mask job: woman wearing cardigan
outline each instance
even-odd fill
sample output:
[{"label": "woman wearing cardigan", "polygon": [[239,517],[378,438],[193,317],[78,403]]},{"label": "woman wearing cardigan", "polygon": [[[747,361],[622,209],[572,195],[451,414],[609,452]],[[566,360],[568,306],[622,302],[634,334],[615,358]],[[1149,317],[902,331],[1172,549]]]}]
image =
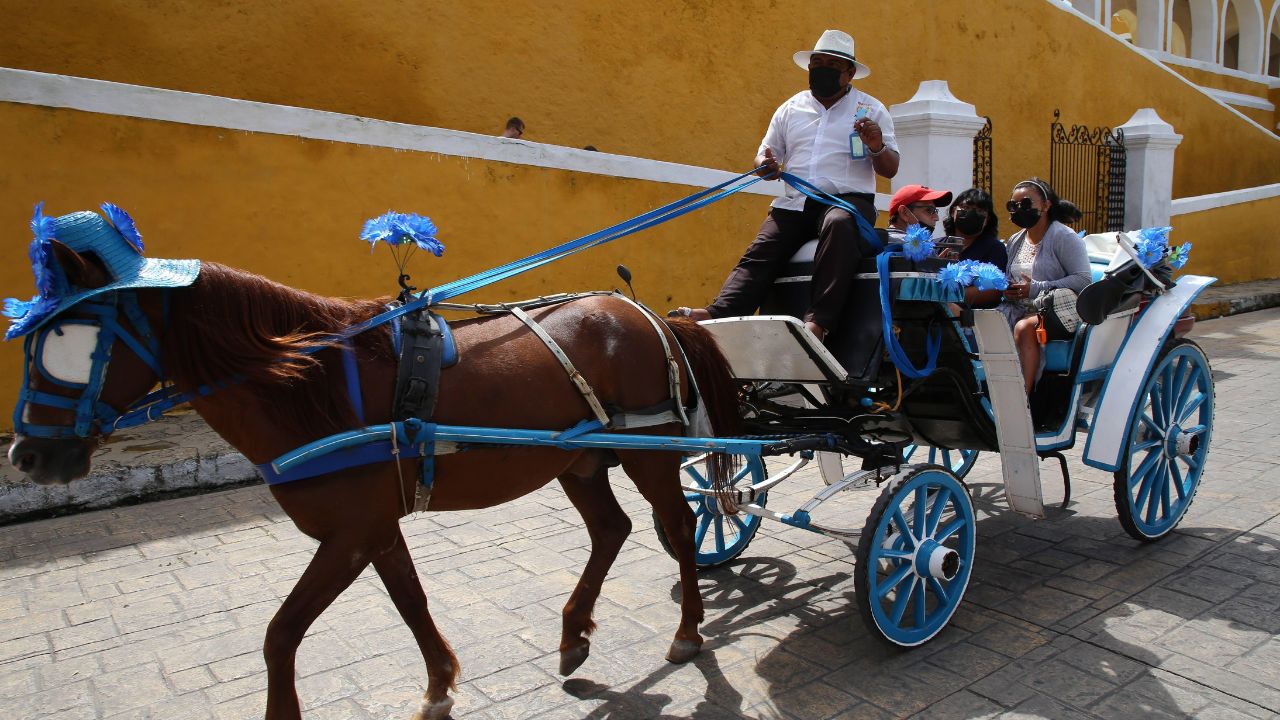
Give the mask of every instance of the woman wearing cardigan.
[{"label": "woman wearing cardigan", "polygon": [[1048,183],[1035,177],[1016,184],[1007,205],[1011,221],[1022,229],[1008,240],[1008,277],[1010,284],[999,307],[1010,321],[1019,353],[1026,390],[1029,396],[1034,386],[1041,362],[1042,348],[1037,337],[1039,319],[1032,305],[1034,299],[1057,288],[1066,288],[1077,294],[1092,281],[1087,252],[1082,239],[1062,222],[1066,210]]}]

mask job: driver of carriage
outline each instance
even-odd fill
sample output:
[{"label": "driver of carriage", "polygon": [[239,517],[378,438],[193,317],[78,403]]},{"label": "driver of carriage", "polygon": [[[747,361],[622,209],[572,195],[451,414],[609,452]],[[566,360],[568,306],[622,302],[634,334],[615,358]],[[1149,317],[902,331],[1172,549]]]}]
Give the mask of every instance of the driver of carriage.
[{"label": "driver of carriage", "polygon": [[[789,98],[775,111],[754,161],[759,175],[768,180],[777,180],[782,166],[852,205],[869,222],[875,222],[874,198],[876,175],[892,179],[897,173],[900,159],[891,117],[882,102],[850,84],[871,74],[869,68],[855,58],[853,37],[839,30],[826,30],[811,51],[796,52],[792,59],[808,73],[808,89]],[[807,328],[822,341],[828,329],[837,327],[861,258],[874,253],[861,236],[853,217],[846,211],[811,200],[788,185],[783,196],[775,200],[756,237],[727,278],[718,296],[705,308],[680,307],[674,312],[698,320],[753,314],[757,311],[780,271],[800,246],[817,235],[819,242],[815,257],[810,305],[804,319]]]},{"label": "driver of carriage", "polygon": [[921,225],[933,230],[939,219],[940,208],[950,205],[952,201],[952,192],[934,190],[925,186],[913,184],[904,186],[892,195],[889,207],[889,224],[887,231],[891,242],[901,242],[908,228],[912,225]]}]

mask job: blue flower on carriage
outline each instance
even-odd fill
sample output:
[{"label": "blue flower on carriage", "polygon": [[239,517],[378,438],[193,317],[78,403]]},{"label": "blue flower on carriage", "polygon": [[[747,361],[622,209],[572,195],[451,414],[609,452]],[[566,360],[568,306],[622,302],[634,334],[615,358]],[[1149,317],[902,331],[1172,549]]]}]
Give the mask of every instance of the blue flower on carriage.
[{"label": "blue flower on carriage", "polygon": [[1140,229],[1137,233],[1138,239],[1135,244],[1135,249],[1143,266],[1150,268],[1157,264],[1163,259],[1168,248],[1168,235],[1172,227],[1152,227]]},{"label": "blue flower on carriage", "polygon": [[1189,254],[1192,246],[1190,242],[1186,242],[1179,246],[1172,248],[1169,253],[1169,264],[1174,269],[1181,269],[1186,263],[1189,258]]},{"label": "blue flower on carriage", "polygon": [[957,289],[963,287],[961,280],[961,273],[962,269],[960,263],[970,261],[960,261],[960,262],[948,264],[937,273],[936,280],[946,288]]},{"label": "blue flower on carriage", "polygon": [[912,224],[907,228],[902,245],[902,250],[905,257],[914,262],[918,262],[934,254],[935,245],[931,238],[933,230],[919,224]]},{"label": "blue flower on carriage", "polygon": [[141,254],[144,250],[142,238],[131,216],[120,207],[112,203],[104,202],[101,207],[108,221],[121,235],[125,240]]},{"label": "blue flower on carriage", "polygon": [[1005,272],[993,264],[985,262],[979,262],[974,268],[974,286],[981,290],[998,290],[1002,291],[1008,288],[1008,280]]},{"label": "blue flower on carriage", "polygon": [[429,218],[415,213],[401,213],[390,211],[384,214],[366,221],[360,237],[371,244],[371,250],[380,241],[392,247],[411,242],[417,247],[427,251],[438,257],[444,253],[444,246],[436,239],[437,228]]}]

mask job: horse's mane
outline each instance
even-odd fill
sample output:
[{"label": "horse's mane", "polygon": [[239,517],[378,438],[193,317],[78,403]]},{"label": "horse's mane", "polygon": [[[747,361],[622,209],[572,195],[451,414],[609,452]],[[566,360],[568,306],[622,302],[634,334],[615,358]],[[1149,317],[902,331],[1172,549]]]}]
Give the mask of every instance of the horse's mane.
[{"label": "horse's mane", "polygon": [[[355,300],[325,297],[298,290],[256,275],[206,261],[194,285],[172,292],[170,324],[162,345],[166,374],[183,390],[235,380],[259,403],[259,409],[281,423],[301,429],[308,437],[317,438],[357,426],[358,422],[347,396],[339,350],[327,349],[311,355],[303,351],[334,333],[369,318],[383,310],[385,300]],[[351,341],[361,358],[378,357],[393,360],[388,329],[381,327],[353,337]]]}]

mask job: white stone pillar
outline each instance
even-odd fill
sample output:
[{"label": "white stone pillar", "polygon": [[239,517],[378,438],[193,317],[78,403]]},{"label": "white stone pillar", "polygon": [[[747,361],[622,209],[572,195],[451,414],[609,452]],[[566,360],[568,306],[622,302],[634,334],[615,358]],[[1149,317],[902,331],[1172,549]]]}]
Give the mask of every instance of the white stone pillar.
[{"label": "white stone pillar", "polygon": [[1126,229],[1168,225],[1170,218],[1175,150],[1183,136],[1174,132],[1174,128],[1160,118],[1153,108],[1140,109],[1119,129],[1123,130],[1126,153],[1125,213],[1124,218]]},{"label": "white stone pillar", "polygon": [[891,183],[894,190],[908,184],[920,184],[935,189],[958,193],[973,186],[973,139],[987,122],[976,114],[974,105],[957,99],[950,91],[945,80],[929,80],[921,83],[914,97],[904,103],[893,105],[889,109],[894,121],[895,131],[902,157],[898,173]]}]

